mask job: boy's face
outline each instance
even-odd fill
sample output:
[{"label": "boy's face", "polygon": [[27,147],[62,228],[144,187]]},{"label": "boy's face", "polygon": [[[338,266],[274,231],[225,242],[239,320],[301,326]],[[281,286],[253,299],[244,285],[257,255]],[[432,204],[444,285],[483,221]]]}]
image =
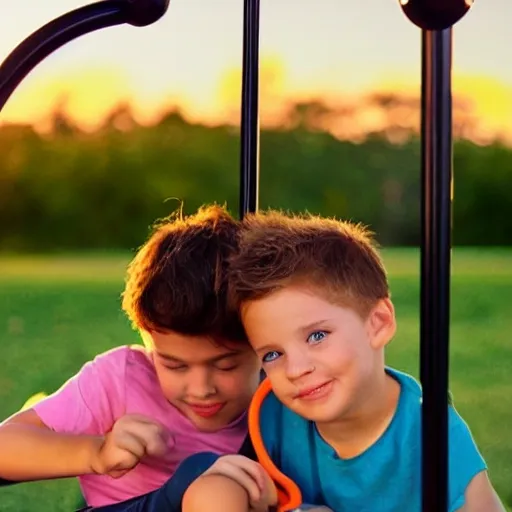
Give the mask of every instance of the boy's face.
[{"label": "boy's face", "polygon": [[237,344],[218,345],[206,337],[185,336],[174,332],[164,334],[152,332],[153,358],[155,368],[163,393],[168,400],[195,424],[200,431],[215,431],[230,423],[246,410],[259,383],[261,366],[250,346]]},{"label": "boy's face", "polygon": [[286,406],[301,416],[319,423],[327,423],[357,416],[371,396],[378,379],[382,379],[384,367],[383,348],[393,336],[396,328],[393,307],[388,299],[380,301],[364,319],[352,309],[336,305],[304,287],[287,287],[264,298],[245,304],[242,310],[242,319],[251,343],[259,358],[271,382],[274,393]]}]

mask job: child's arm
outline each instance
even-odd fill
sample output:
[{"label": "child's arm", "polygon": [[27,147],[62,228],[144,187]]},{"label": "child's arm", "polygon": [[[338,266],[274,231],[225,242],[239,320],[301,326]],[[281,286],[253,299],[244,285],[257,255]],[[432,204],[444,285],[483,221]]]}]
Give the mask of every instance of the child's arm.
[{"label": "child's arm", "polygon": [[240,455],[227,455],[219,458],[215,463],[190,485],[184,496],[182,512],[226,512],[267,511],[269,506],[277,504],[277,495],[275,486],[260,464]]},{"label": "child's arm", "polygon": [[457,512],[506,512],[504,507],[502,504],[489,479],[486,471],[483,471],[476,475],[469,484],[465,493],[465,505]]},{"label": "child's arm", "polygon": [[106,436],[79,435],[54,432],[46,426],[34,411],[29,409],[15,415],[0,425],[0,477],[12,481],[36,480],[67,477],[93,473],[120,477],[135,466],[145,454],[158,454],[166,449],[165,436],[160,426],[148,419],[135,415],[125,416],[118,421]]},{"label": "child's arm", "polygon": [[451,499],[450,510],[460,512],[506,512],[492,485],[487,474],[487,465],[476,445],[468,426],[453,407],[449,407],[449,414],[449,482]]},{"label": "child's arm", "polygon": [[250,512],[249,497],[244,487],[234,480],[221,474],[211,474],[200,477],[191,484],[184,495],[182,505],[182,512]]},{"label": "child's arm", "polygon": [[0,425],[0,477],[8,480],[17,481],[33,480],[75,476],[92,472],[91,468],[92,454],[97,451],[103,442],[102,437],[90,436],[79,436],[68,434],[59,434],[47,428],[34,411],[30,409],[15,415]]}]

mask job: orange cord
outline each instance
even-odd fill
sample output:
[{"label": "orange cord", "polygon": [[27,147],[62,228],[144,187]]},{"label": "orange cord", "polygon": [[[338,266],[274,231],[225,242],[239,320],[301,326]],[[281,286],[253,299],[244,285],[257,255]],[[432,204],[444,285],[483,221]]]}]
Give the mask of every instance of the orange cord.
[{"label": "orange cord", "polygon": [[261,407],[265,399],[272,390],[269,380],[265,379],[260,385],[254,395],[249,408],[248,419],[249,432],[258,460],[276,485],[278,498],[277,512],[288,512],[299,507],[302,503],[302,494],[297,484],[281,472],[275,465],[271,459],[266,449],[261,435],[260,422]]}]

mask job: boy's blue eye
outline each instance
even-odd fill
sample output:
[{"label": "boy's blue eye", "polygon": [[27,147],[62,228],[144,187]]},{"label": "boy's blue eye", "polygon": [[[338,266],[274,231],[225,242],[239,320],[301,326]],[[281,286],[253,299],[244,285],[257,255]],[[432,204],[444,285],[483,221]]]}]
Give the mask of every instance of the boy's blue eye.
[{"label": "boy's blue eye", "polygon": [[309,335],[307,339],[308,343],[312,343],[315,344],[319,343],[324,340],[327,335],[327,331],[315,331]]},{"label": "boy's blue eye", "polygon": [[274,361],[281,355],[278,351],[270,351],[265,354],[262,359],[263,362],[266,363]]}]

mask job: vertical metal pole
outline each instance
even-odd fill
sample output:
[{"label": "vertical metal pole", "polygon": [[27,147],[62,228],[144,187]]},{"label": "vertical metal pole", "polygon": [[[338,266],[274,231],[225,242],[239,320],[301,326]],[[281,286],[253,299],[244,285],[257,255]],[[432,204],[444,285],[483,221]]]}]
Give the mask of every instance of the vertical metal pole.
[{"label": "vertical metal pole", "polygon": [[240,185],[239,214],[242,219],[246,213],[255,212],[258,208],[259,160],[259,32],[260,0],[244,0],[243,64],[242,75],[241,137]]},{"label": "vertical metal pole", "polygon": [[450,283],[451,233],[452,147],[452,103],[451,92],[452,28],[442,30],[422,31],[422,243],[421,258],[420,377],[423,389],[422,424],[422,511],[427,512],[440,512],[448,510],[448,407]]}]

